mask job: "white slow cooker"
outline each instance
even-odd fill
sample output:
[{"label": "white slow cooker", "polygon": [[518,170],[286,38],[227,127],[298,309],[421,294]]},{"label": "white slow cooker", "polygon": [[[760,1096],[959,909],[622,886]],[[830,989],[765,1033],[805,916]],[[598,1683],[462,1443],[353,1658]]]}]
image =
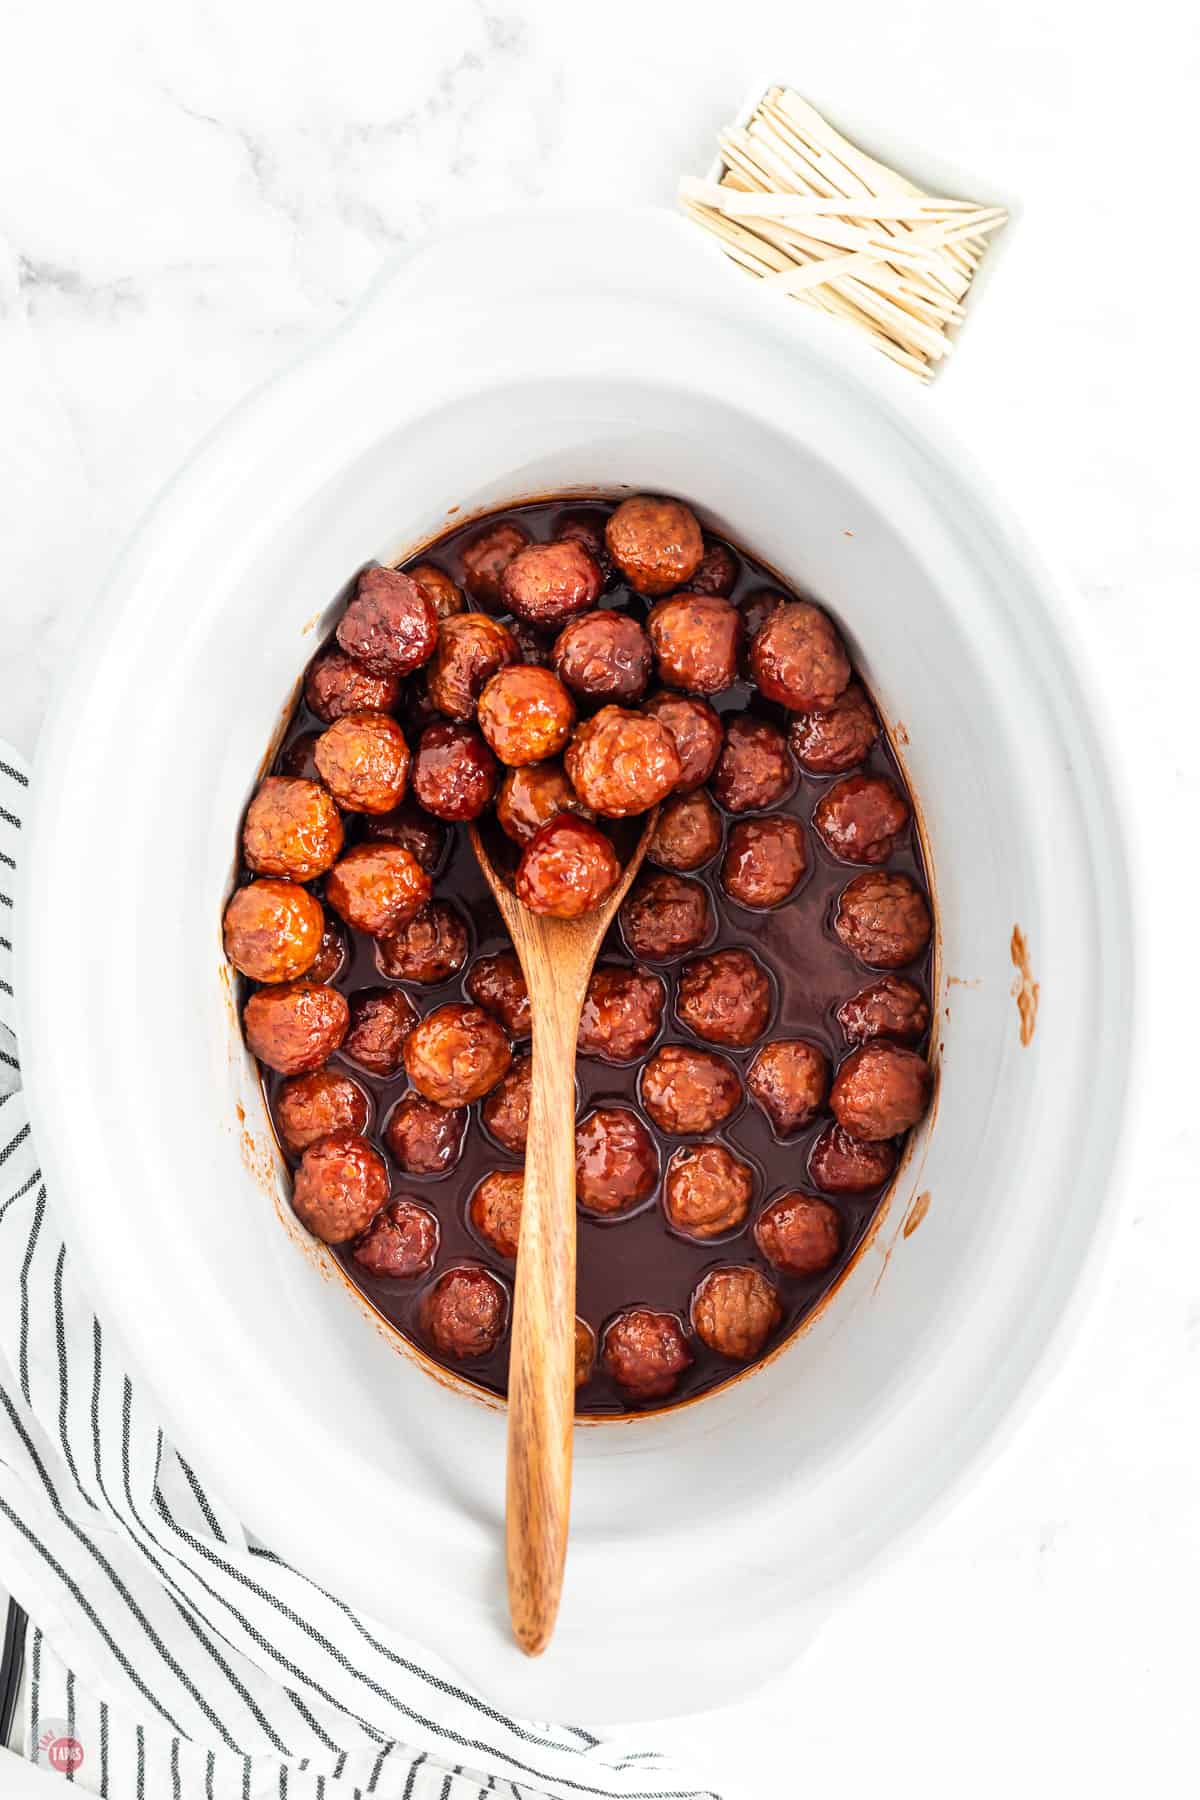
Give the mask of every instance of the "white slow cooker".
[{"label": "white slow cooker", "polygon": [[[1008,1419],[1074,1302],[1103,1217],[1126,1088],[1132,996],[1128,881],[1105,755],[1052,580],[964,456],[933,427],[917,390],[812,314],[739,278],[685,225],[661,213],[506,216],[432,244],[391,272],[342,330],[235,413],[164,492],[98,604],[41,739],[20,951],[28,1091],[47,1178],[98,1307],[118,1325],[182,1449],[217,1482],[253,1532],[354,1604],[430,1646],[505,1708],[584,1721],[666,1714],[726,1702],[793,1659],[839,1592],[945,1494]],[[537,1663],[522,1659],[508,1636],[502,1558],[504,1422],[501,1412],[433,1380],[360,1306],[289,1213],[254,1073],[241,1044],[218,932],[241,809],[339,589],[368,558],[394,559],[474,510],[555,490],[672,491],[834,610],[875,693],[923,812],[940,921],[939,1094],[871,1243],[810,1327],[761,1371],[678,1413],[580,1429],[566,1593],[554,1645]],[[1028,953],[1014,968],[1015,926]]]}]

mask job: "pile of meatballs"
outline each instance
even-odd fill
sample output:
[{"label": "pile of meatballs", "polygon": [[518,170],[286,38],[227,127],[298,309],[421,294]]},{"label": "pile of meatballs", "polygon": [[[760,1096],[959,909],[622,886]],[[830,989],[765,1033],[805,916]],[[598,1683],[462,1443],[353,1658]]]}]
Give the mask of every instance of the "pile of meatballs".
[{"label": "pile of meatballs", "polygon": [[[363,571],[335,631],[306,673],[303,703],[319,728],[296,734],[249,804],[241,833],[244,874],[224,913],[225,954],[251,987],[243,1012],[246,1043],[269,1075],[274,1125],[294,1170],[292,1205],[302,1224],[372,1279],[416,1293],[414,1333],[442,1363],[467,1369],[503,1350],[511,1293],[502,1273],[482,1260],[442,1257],[447,1204],[460,1208],[470,1238],[503,1265],[516,1258],[523,1188],[520,1166],[489,1168],[468,1192],[428,1202],[461,1161],[475,1106],[484,1141],[523,1156],[530,1098],[529,1002],[512,947],[472,957],[471,926],[451,893],[433,893],[455,827],[490,812],[513,846],[515,891],[531,911],[571,919],[603,903],[621,878],[615,823],[661,807],[646,864],[619,911],[620,961],[603,957],[588,987],[579,1056],[637,1071],[634,1104],[597,1104],[576,1127],[580,1216],[615,1229],[657,1207],[664,1233],[712,1251],[684,1307],[642,1305],[643,1287],[607,1318],[576,1322],[576,1385],[603,1371],[628,1405],[659,1404],[679,1391],[700,1355],[730,1368],[756,1359],[795,1315],[794,1292],[835,1270],[848,1248],[841,1198],[879,1193],[894,1172],[899,1141],[930,1105],[929,1006],[915,973],[933,929],[922,885],[889,861],[909,834],[910,802],[895,779],[863,770],[880,725],[831,619],[816,605],[764,585],[733,602],[739,559],[678,500],[639,495],[618,505],[557,508],[549,541],[534,541],[522,509],[459,536],[453,575],[435,561]],[[819,931],[862,969],[862,983],[835,1008],[841,1060],[804,1036],[769,1036],[780,984],[751,947],[774,913],[804,906],[815,845],[846,872]],[[759,1204],[762,1174],[729,1137],[730,1121],[756,1107],[781,1151],[831,1114],[786,1186]],[[821,782],[806,817],[792,805],[800,772]],[[456,996],[425,1009],[423,995],[450,983]],[[346,982],[369,956],[374,980]]]}]

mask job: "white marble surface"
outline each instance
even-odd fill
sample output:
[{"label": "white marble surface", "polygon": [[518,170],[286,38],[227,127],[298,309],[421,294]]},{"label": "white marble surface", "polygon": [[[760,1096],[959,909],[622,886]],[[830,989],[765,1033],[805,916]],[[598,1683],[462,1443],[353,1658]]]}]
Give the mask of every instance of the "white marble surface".
[{"label": "white marble surface", "polygon": [[1119,21],[1081,0],[925,0],[814,11],[753,0],[576,7],[563,0],[442,0],[434,7],[284,0],[109,0],[103,8],[14,1],[0,30],[0,731],[30,751],[57,671],[115,549],[188,448],[241,396],[337,319],[392,251],[453,219],[513,203],[671,199],[676,174],[705,167],[715,129],[759,76],[789,79],[870,144],[919,147],[914,165],[1020,201],[1021,212],[955,367],[928,397],[981,452],[1072,576],[1135,806],[1136,855],[1147,893],[1140,940],[1153,1011],[1134,1155],[1106,1286],[1062,1377],[969,1495],[845,1606],[801,1665],[752,1704],[667,1731],[736,1800],[812,1791],[857,1797],[888,1786],[942,1796],[1193,1791],[1194,1615],[1200,1596],[1200,1200],[1193,975],[1171,977],[1171,941],[1196,942],[1198,760],[1194,742],[1197,578],[1195,260],[1187,211],[1199,42],[1191,10],[1149,0]]}]

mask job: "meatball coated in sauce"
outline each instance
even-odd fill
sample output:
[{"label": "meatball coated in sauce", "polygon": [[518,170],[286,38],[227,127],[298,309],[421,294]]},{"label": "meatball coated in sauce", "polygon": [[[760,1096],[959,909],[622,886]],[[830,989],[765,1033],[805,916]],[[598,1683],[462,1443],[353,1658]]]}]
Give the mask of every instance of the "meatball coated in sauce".
[{"label": "meatball coated in sauce", "polygon": [[582,1319],[576,1316],[574,1335],[574,1382],[577,1389],[589,1380],[594,1368],[596,1357],[596,1342],[595,1335],[590,1326]]},{"label": "meatball coated in sauce", "polygon": [[745,597],[739,604],[743,627],[743,641],[748,663],[750,650],[757,635],[767,621],[786,601],[786,596],[777,589],[765,588],[756,590]]},{"label": "meatball coated in sauce", "polygon": [[311,1233],[326,1243],[339,1244],[363,1232],[388,1199],[389,1183],[385,1162],[366,1138],[350,1130],[338,1130],[306,1149],[294,1178],[292,1199],[293,1211]]},{"label": "meatball coated in sauce", "polygon": [[647,1129],[634,1112],[624,1107],[600,1107],[588,1114],[576,1127],[576,1189],[579,1206],[590,1212],[606,1216],[626,1212],[649,1198],[657,1185],[659,1168],[657,1151]]},{"label": "meatball coated in sauce", "polygon": [[629,615],[604,609],[569,621],[555,642],[551,660],[556,674],[572,691],[581,696],[627,703],[637,701],[646,690],[652,664],[651,644],[643,628]]},{"label": "meatball coated in sauce", "polygon": [[527,844],[542,825],[561,812],[577,812],[582,816],[593,817],[591,811],[580,802],[560,763],[546,763],[513,769],[505,774],[496,802],[496,816],[501,828],[512,841],[522,845]]},{"label": "meatball coated in sauce", "polygon": [[731,828],[721,869],[722,887],[731,899],[748,908],[767,909],[780,904],[791,896],[802,881],[807,869],[807,851],[803,826],[791,817],[770,817],[741,820]]},{"label": "meatball coated in sauce", "polygon": [[830,1105],[840,1126],[868,1143],[894,1137],[912,1128],[927,1112],[932,1092],[932,1071],[923,1058],[912,1050],[881,1040],[874,1040],[853,1051],[839,1067],[830,1095]]},{"label": "meatball coated in sauce", "polygon": [[327,918],[316,958],[305,972],[305,979],[312,983],[330,983],[344,970],[349,953],[348,941],[344,929],[337,921]]},{"label": "meatball coated in sauce", "polygon": [[501,582],[505,570],[514,557],[530,543],[529,533],[521,526],[509,521],[487,526],[464,547],[462,554],[465,586],[469,594],[482,605],[493,611],[507,610],[501,591]]},{"label": "meatball coated in sauce", "polygon": [[622,934],[632,955],[647,961],[664,961],[694,950],[709,936],[713,922],[707,889],[697,881],[671,873],[642,873],[619,909],[619,920]]},{"label": "meatball coated in sauce", "polygon": [[313,755],[321,777],[341,807],[347,810],[368,813],[387,813],[402,800],[408,786],[411,758],[401,727],[386,713],[365,711],[344,714],[321,735]]},{"label": "meatball coated in sauce", "polygon": [[644,596],[655,597],[684,586],[699,567],[704,555],[703,537],[697,519],[688,507],[675,500],[639,495],[623,502],[609,517],[606,528],[606,539],[611,556],[630,586]]},{"label": "meatball coated in sauce", "polygon": [[402,1171],[413,1176],[439,1176],[449,1173],[460,1161],[469,1114],[465,1108],[444,1108],[411,1090],[403,1094],[389,1115],[383,1134],[386,1147]]},{"label": "meatball coated in sauce", "polygon": [[433,653],[437,635],[437,611],[417,581],[393,568],[377,567],[365,570],[358,579],[356,591],[339,622],[336,634],[341,649],[374,676],[403,676],[425,663]]},{"label": "meatball coated in sauce", "polygon": [[681,775],[681,762],[671,734],[653,716],[610,705],[579,725],[564,757],[566,774],[580,799],[596,813],[610,817],[626,817],[647,811],[673,791]]},{"label": "meatball coated in sauce", "polygon": [[641,1098],[644,1109],[659,1129],[672,1135],[690,1135],[710,1132],[734,1114],[742,1100],[742,1085],[736,1069],[724,1058],[710,1052],[679,1045],[664,1045],[649,1059],[641,1075]]},{"label": "meatball coated in sauce", "polygon": [[370,1073],[382,1077],[391,1077],[400,1067],[404,1041],[417,1021],[418,1015],[412,1002],[402,990],[392,988],[361,989],[350,998],[350,1025],[341,1047],[342,1053]]},{"label": "meatball coated in sauce", "polygon": [[930,1006],[921,990],[912,983],[894,976],[885,976],[844,1001],[835,1015],[848,1042],[857,1045],[879,1036],[914,1045],[923,1038],[930,1024]]},{"label": "meatball coated in sauce", "polygon": [[505,567],[499,586],[506,609],[528,624],[555,626],[595,605],[603,588],[603,574],[598,564],[576,539],[568,539],[548,544],[534,544],[520,551]]},{"label": "meatball coated in sauce", "polygon": [[349,1024],[349,1007],[344,995],[329,987],[298,981],[279,986],[263,988],[251,995],[244,1008],[243,1025],[247,1047],[264,1065],[282,1075],[295,1075],[318,1069],[340,1046]]},{"label": "meatball coated in sauce", "polygon": [[426,1098],[443,1107],[460,1107],[482,1098],[505,1075],[512,1059],[507,1039],[497,1022],[478,1007],[450,1002],[429,1014],[407,1035],[402,1056],[411,1085]]},{"label": "meatball coated in sauce", "polygon": [[729,721],[711,785],[713,795],[723,808],[734,813],[763,810],[776,805],[786,797],[794,785],[796,777],[783,734],[773,723],[740,713]]},{"label": "meatball coated in sauce", "polygon": [[810,1153],[808,1167],[810,1177],[818,1186],[833,1194],[857,1195],[874,1192],[892,1177],[898,1158],[893,1140],[869,1142],[856,1138],[837,1124],[831,1124],[819,1136]]},{"label": "meatball coated in sauce", "polygon": [[688,586],[691,592],[703,595],[727,598],[736,584],[739,568],[737,558],[729,547],[721,541],[705,536],[704,551],[701,562],[689,580]]},{"label": "meatball coated in sauce", "polygon": [[621,880],[621,864],[609,840],[595,824],[567,812],[550,819],[524,848],[516,871],[515,888],[518,899],[533,913],[567,919],[579,917],[603,903]]},{"label": "meatball coated in sauce", "polygon": [[419,808],[410,797],[398,807],[384,814],[369,816],[366,822],[366,836],[371,840],[397,844],[409,851],[428,875],[436,874],[445,849],[447,834],[444,824]]},{"label": "meatball coated in sauce", "polygon": [[360,1134],[365,1131],[371,1113],[367,1096],[350,1077],[325,1068],[291,1078],[280,1086],[274,1102],[275,1122],[285,1146],[294,1153],[300,1153],[314,1143],[338,1130],[348,1130]]},{"label": "meatball coated in sauce", "polygon": [[778,1293],[770,1281],[755,1268],[747,1266],[729,1266],[713,1269],[699,1283],[692,1296],[690,1309],[692,1326],[698,1336],[710,1349],[731,1360],[748,1361],[759,1355],[782,1316],[782,1307]]},{"label": "meatball coated in sauce", "polygon": [[230,963],[250,979],[266,983],[288,982],[306,973],[318,954],[325,925],[321,904],[305,889],[293,882],[266,877],[235,890],[224,914],[224,949]]},{"label": "meatball coated in sauce", "polygon": [[753,1232],[759,1250],[773,1266],[785,1274],[797,1277],[813,1276],[830,1268],[840,1255],[843,1235],[841,1218],[836,1209],[825,1199],[793,1190],[768,1203],[756,1221]]},{"label": "meatball coated in sauce", "polygon": [[527,1038],[531,1031],[531,1012],[526,982],[517,956],[511,949],[478,958],[472,966],[465,983],[466,992],[476,1004],[499,1019],[510,1037]]},{"label": "meatball coated in sauce", "polygon": [[721,1143],[711,1142],[676,1150],[669,1161],[664,1188],[664,1209],[673,1228],[682,1234],[702,1241],[739,1231],[748,1216],[754,1186],[753,1171]]},{"label": "meatball coated in sauce", "polygon": [[501,1257],[513,1259],[517,1256],[523,1193],[523,1173],[515,1170],[494,1170],[483,1178],[472,1194],[468,1210],[471,1224],[480,1237]]},{"label": "meatball coated in sauce", "polygon": [[467,926],[460,912],[448,901],[432,900],[396,931],[376,941],[375,950],[376,962],[381,974],[390,979],[411,981],[426,985],[435,985],[449,980],[466,962],[469,946]]},{"label": "meatball coated in sauce", "polygon": [[482,1103],[482,1119],[491,1135],[506,1149],[515,1154],[523,1154],[526,1147],[531,1097],[531,1055],[525,1054],[516,1058],[509,1070]]},{"label": "meatball coated in sauce", "polygon": [[427,687],[429,700],[438,712],[456,721],[465,722],[473,718],[477,700],[486,684],[501,668],[520,663],[521,655],[517,640],[506,626],[482,613],[469,612],[440,621],[437,646],[428,670]]},{"label": "meatball coated in sauce", "polygon": [[364,842],[347,852],[326,877],[325,892],[328,902],[348,925],[369,935],[381,938],[400,929],[426,904],[432,891],[432,880],[408,850],[397,844]]},{"label": "meatball coated in sauce", "polygon": [[248,867],[259,874],[285,877],[302,882],[314,879],[328,869],[340,854],[343,843],[343,830],[340,816],[331,795],[316,781],[272,776],[262,782],[248,808],[242,835],[243,853]]},{"label": "meatball coated in sauce", "polygon": [[682,1325],[675,1314],[638,1307],[619,1314],[607,1327],[602,1340],[602,1358],[605,1368],[620,1387],[632,1398],[642,1400],[667,1397],[675,1388],[682,1374],[693,1361]]},{"label": "meatball coated in sauce", "polygon": [[462,591],[447,573],[431,562],[422,562],[406,571],[412,581],[416,583],[432,606],[439,621],[462,612],[466,609],[466,600]]},{"label": "meatball coated in sauce", "polygon": [[398,675],[374,675],[341,651],[332,647],[319,653],[310,665],[305,679],[304,698],[309,709],[326,724],[331,724],[346,714],[362,712],[389,712],[400,702],[401,680]]},{"label": "meatball coated in sauce", "polygon": [[595,969],[589,982],[581,1015],[577,1046],[579,1053],[615,1063],[627,1062],[643,1054],[659,1033],[665,1002],[665,987],[660,979],[646,970],[605,964]]},{"label": "meatball coated in sauce", "polygon": [[495,755],[509,767],[537,763],[557,755],[568,741],[577,712],[563,681],[548,669],[521,663],[501,669],[490,679],[480,695],[477,714],[479,727]]},{"label": "meatball coated in sauce", "polygon": [[829,850],[840,859],[849,863],[875,865],[888,860],[908,822],[909,810],[907,802],[892,782],[882,777],[851,775],[837,782],[822,796],[813,813],[813,824]]},{"label": "meatball coated in sauce", "polygon": [[927,948],[932,932],[932,922],[925,898],[911,878],[904,873],[874,872],[856,877],[840,894],[833,920],[835,933],[847,950],[868,966],[894,970],[916,959]]},{"label": "meatball coated in sauce", "polygon": [[666,686],[701,694],[715,694],[730,686],[737,678],[741,628],[740,614],[732,604],[718,597],[687,592],[659,602],[652,608],[647,621],[647,632],[654,651],[659,677]]},{"label": "meatball coated in sauce", "polygon": [[607,515],[598,508],[581,507],[567,510],[558,516],[553,533],[554,541],[573,541],[579,543],[597,563],[606,579],[611,572],[611,558],[608,551],[605,534]]},{"label": "meatball coated in sauce", "polygon": [[812,1122],[824,1105],[829,1092],[830,1078],[829,1065],[823,1053],[815,1046],[802,1039],[781,1039],[765,1045],[756,1055],[748,1070],[746,1079],[749,1090],[770,1121],[777,1135],[786,1139]]},{"label": "meatball coated in sauce", "polygon": [[754,638],[749,658],[752,675],[763,696],[794,711],[806,712],[831,706],[849,683],[851,670],[841,639],[825,612],[808,602],[789,601],[773,610]]},{"label": "meatball coated in sauce", "polygon": [[456,1361],[470,1361],[486,1356],[496,1348],[507,1327],[509,1302],[508,1290],[498,1277],[482,1267],[471,1265],[449,1270],[436,1281],[424,1301],[421,1314],[424,1329],[434,1349],[441,1355]]},{"label": "meatball coated in sauce", "polygon": [[676,871],[691,871],[699,868],[713,857],[721,846],[722,829],[720,818],[707,794],[698,791],[678,794],[664,803],[647,850],[648,858],[666,868]]},{"label": "meatball coated in sauce", "polygon": [[463,821],[476,819],[492,801],[499,780],[496,758],[480,733],[467,725],[449,722],[428,726],[420,738],[413,770],[413,788],[419,805],[442,820]]},{"label": "meatball coated in sauce", "polygon": [[765,971],[749,952],[739,949],[720,950],[687,964],[682,971],[676,1005],[679,1022],[703,1039],[736,1048],[750,1045],[764,1032],[772,1012],[771,984]]},{"label": "meatball coated in sauce", "polygon": [[690,792],[706,783],[716,767],[724,740],[724,730],[718,715],[708,702],[693,696],[660,692],[651,696],[645,703],[643,710],[662,724],[671,736],[681,763],[681,773],[673,791],[681,794]]},{"label": "meatball coated in sauce", "polygon": [[428,1271],[436,1259],[440,1235],[438,1221],[433,1213],[413,1199],[402,1196],[386,1206],[352,1250],[353,1260],[371,1275],[387,1279],[411,1279]]},{"label": "meatball coated in sauce", "polygon": [[878,739],[880,728],[878,719],[864,690],[857,681],[852,681],[830,707],[799,713],[792,719],[789,730],[789,746],[798,763],[809,773],[820,775],[844,773],[862,763]]}]

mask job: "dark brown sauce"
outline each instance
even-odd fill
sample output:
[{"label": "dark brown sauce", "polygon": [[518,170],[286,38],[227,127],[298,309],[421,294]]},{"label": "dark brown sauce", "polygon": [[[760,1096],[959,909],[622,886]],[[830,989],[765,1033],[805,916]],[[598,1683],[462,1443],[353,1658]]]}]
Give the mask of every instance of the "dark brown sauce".
[{"label": "dark brown sauce", "polygon": [[[815,1278],[791,1279],[771,1266],[755,1247],[751,1224],[764,1202],[789,1188],[820,1191],[806,1173],[809,1149],[831,1118],[827,1109],[809,1129],[784,1143],[775,1138],[764,1114],[750,1099],[714,1134],[756,1170],[756,1190],[746,1228],[730,1238],[699,1244],[668,1229],[657,1193],[636,1212],[605,1221],[579,1213],[577,1309],[601,1341],[605,1324],[620,1310],[640,1304],[677,1313],[687,1326],[690,1296],[701,1276],[720,1263],[750,1264],[776,1284],[784,1311],[763,1352],[768,1355],[799,1326],[853,1260],[888,1189],[861,1197],[829,1196],[844,1221],[844,1246],[836,1264]],[[797,769],[795,790],[775,811],[804,821],[810,866],[800,890],[777,910],[753,913],[730,902],[719,885],[720,854],[694,877],[707,887],[717,924],[707,949],[737,945],[751,949],[771,974],[776,998],[764,1038],[744,1052],[719,1047],[744,1073],[762,1042],[781,1036],[801,1036],[819,1045],[835,1068],[848,1049],[834,1015],[841,1002],[877,977],[840,946],[829,921],[837,896],[860,869],[835,861],[809,826],[814,805],[835,777],[814,778]],[[417,1177],[394,1171],[393,1195],[411,1194],[437,1213],[442,1242],[433,1272],[414,1281],[379,1280],[358,1267],[348,1245],[333,1250],[348,1278],[384,1319],[433,1357],[418,1320],[422,1297],[437,1276],[460,1261],[483,1263],[511,1284],[513,1267],[473,1234],[466,1220],[467,1201],[478,1182],[492,1168],[519,1168],[522,1161],[489,1138],[474,1106],[459,1165],[447,1176]],[[422,1014],[463,995],[470,962],[509,943],[462,827],[448,827],[448,849],[435,878],[435,895],[455,901],[468,923],[472,954],[460,974],[440,986],[385,982],[375,964],[373,940],[351,932],[351,956],[334,984],[348,995],[367,987],[402,985]],[[638,1406],[615,1384],[600,1364],[576,1395],[578,1412],[595,1415],[668,1407],[727,1382],[746,1367],[718,1356],[688,1331],[694,1360],[669,1399]],[[658,1145],[662,1170],[677,1146],[698,1140],[664,1135],[639,1111],[637,1085],[642,1061],[620,1067],[583,1055],[576,1060],[580,1116],[598,1104],[616,1101],[636,1108]],[[558,514],[587,505],[612,511],[612,503],[572,498],[499,509],[489,520],[516,517],[538,542],[551,538]],[[406,1087],[404,1073],[382,1081],[337,1055],[331,1065],[343,1067],[373,1098],[372,1136],[387,1159],[379,1128]],[[461,547],[484,523],[476,517],[402,564],[433,561],[462,582]],[[494,1393],[505,1393],[508,1336],[489,1357],[465,1364],[433,1359]],[[787,716],[741,681],[712,702],[721,714],[748,711],[786,726]],[[701,1043],[674,1022],[675,991],[684,959],[651,965],[669,988],[663,1027],[647,1055],[663,1042]],[[929,894],[916,828],[911,823],[885,867],[909,874]],[[763,586],[788,592],[769,569],[733,545],[740,567],[734,602]],[[881,737],[863,767],[910,792],[891,750]],[[300,700],[287,728],[274,768],[299,736],[325,728]],[[645,618],[646,602],[615,581],[600,602]],[[929,991],[931,952],[898,973]],[[615,925],[600,958],[631,962]],[[282,1079],[264,1070],[271,1108]],[[347,814],[347,840],[361,836],[362,822]]]}]

